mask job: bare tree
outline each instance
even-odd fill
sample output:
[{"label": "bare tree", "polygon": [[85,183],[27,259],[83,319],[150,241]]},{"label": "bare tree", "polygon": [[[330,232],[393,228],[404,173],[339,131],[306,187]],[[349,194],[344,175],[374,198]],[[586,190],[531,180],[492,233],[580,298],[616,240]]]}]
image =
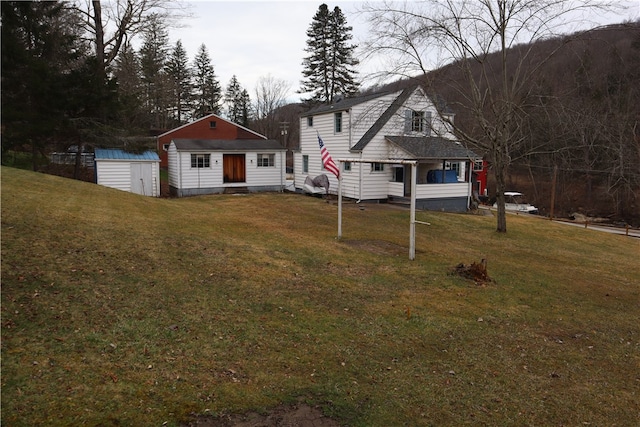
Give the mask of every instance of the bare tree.
[{"label": "bare tree", "polygon": [[286,97],[291,85],[286,81],[282,79],[278,79],[269,74],[258,79],[255,90],[254,115],[256,130],[262,134],[273,139],[279,130],[279,125],[276,115],[278,109],[286,104]]},{"label": "bare tree", "polygon": [[[465,129],[455,123],[452,117],[440,112],[441,118],[450,125],[463,143],[486,154],[495,175],[498,207],[497,232],[507,232],[504,195],[508,170],[516,155],[527,155],[521,149],[527,136],[525,123],[526,111],[531,104],[537,103],[529,85],[540,69],[561,47],[562,43],[543,56],[535,56],[532,49],[534,41],[555,35],[572,17],[581,18],[581,11],[594,8],[606,9],[612,7],[603,1],[527,0],[428,0],[420,2],[408,2],[398,5],[388,2],[366,4],[364,11],[369,14],[372,34],[366,50],[372,54],[385,53],[392,58],[394,65],[389,71],[398,75],[423,78],[430,70],[447,63],[436,79],[425,79],[424,84],[432,95],[442,91],[441,84],[446,83],[460,101],[452,106],[456,113],[465,115],[474,126]],[[440,108],[445,105],[437,103]]]}]

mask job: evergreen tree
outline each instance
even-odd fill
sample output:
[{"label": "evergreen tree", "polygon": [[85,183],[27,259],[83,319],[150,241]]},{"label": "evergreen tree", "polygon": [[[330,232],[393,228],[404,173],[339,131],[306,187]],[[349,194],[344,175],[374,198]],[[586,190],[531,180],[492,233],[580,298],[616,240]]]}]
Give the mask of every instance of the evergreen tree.
[{"label": "evergreen tree", "polygon": [[94,116],[96,104],[101,101],[95,92],[85,90],[92,75],[86,72],[86,65],[91,59],[87,54],[87,48],[75,30],[76,17],[67,10],[62,2],[4,2],[0,2],[1,14],[2,95],[1,99],[2,119],[2,149],[3,155],[7,150],[28,147],[33,154],[32,163],[34,171],[38,169],[37,159],[58,141],[68,142],[77,138],[73,123],[77,118]]},{"label": "evergreen tree", "polygon": [[179,39],[171,53],[167,66],[167,72],[169,76],[173,101],[173,106],[172,108],[175,112],[175,117],[179,125],[182,124],[184,118],[182,113],[188,111],[189,104],[192,90],[191,77],[191,70],[188,63],[187,53]]},{"label": "evergreen tree", "polygon": [[145,106],[150,119],[150,126],[159,129],[167,129],[168,91],[168,77],[166,71],[166,67],[168,59],[168,35],[161,21],[152,17],[150,20],[148,28],[145,33],[143,44],[140,50],[140,58],[142,74],[142,79],[145,89]]},{"label": "evergreen tree", "polygon": [[352,37],[351,33],[352,27],[346,25],[346,19],[338,6],[330,12],[326,4],[321,4],[307,32],[308,37],[306,50],[309,54],[303,61],[303,79],[299,93],[311,93],[311,97],[305,100],[309,101],[332,103],[338,93],[347,96],[353,94],[358,90],[358,84],[354,81],[356,72],[352,67],[360,63],[352,56],[356,46],[347,44]]},{"label": "evergreen tree", "polygon": [[209,113],[220,114],[220,101],[222,97],[222,90],[220,85],[216,78],[213,66],[206,47],[203,43],[199,49],[194,60],[193,72],[194,76],[194,83],[193,87],[194,91],[194,118],[202,117]]},{"label": "evergreen tree", "polygon": [[125,129],[136,132],[135,131],[144,116],[143,100],[144,90],[141,78],[141,69],[140,60],[130,44],[126,43],[123,47],[115,61],[114,68],[114,72],[117,82],[120,107],[118,125]]},{"label": "evergreen tree", "polygon": [[244,90],[234,74],[233,75],[226,89],[225,96],[225,102],[227,106],[227,115],[228,119],[235,123],[247,126],[249,121],[250,97],[245,88]]}]

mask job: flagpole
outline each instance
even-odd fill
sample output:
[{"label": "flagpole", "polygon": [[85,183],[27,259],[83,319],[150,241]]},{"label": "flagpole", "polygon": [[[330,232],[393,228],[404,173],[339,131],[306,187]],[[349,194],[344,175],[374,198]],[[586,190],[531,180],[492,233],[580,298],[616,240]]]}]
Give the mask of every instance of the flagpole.
[{"label": "flagpole", "polygon": [[[338,239],[340,240],[342,236],[342,174],[340,174],[338,178]],[[342,161],[339,161],[340,169],[342,169]]]}]

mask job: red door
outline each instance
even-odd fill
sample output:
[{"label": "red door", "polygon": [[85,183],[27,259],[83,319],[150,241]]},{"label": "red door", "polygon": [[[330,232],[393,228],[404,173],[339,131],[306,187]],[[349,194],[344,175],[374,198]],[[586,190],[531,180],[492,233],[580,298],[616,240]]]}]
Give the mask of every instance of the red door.
[{"label": "red door", "polygon": [[229,183],[246,182],[245,154],[223,154],[223,165],[224,183]]}]

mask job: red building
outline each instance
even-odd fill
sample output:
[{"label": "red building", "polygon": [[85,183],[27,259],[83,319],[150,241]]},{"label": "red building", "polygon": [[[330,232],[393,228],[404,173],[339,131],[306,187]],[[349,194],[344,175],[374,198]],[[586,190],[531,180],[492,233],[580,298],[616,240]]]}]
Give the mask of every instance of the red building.
[{"label": "red building", "polygon": [[157,137],[157,146],[161,161],[160,166],[164,168],[168,167],[167,151],[172,140],[177,139],[227,140],[267,139],[265,136],[223,118],[214,114],[210,114],[197,120],[164,133]]}]

